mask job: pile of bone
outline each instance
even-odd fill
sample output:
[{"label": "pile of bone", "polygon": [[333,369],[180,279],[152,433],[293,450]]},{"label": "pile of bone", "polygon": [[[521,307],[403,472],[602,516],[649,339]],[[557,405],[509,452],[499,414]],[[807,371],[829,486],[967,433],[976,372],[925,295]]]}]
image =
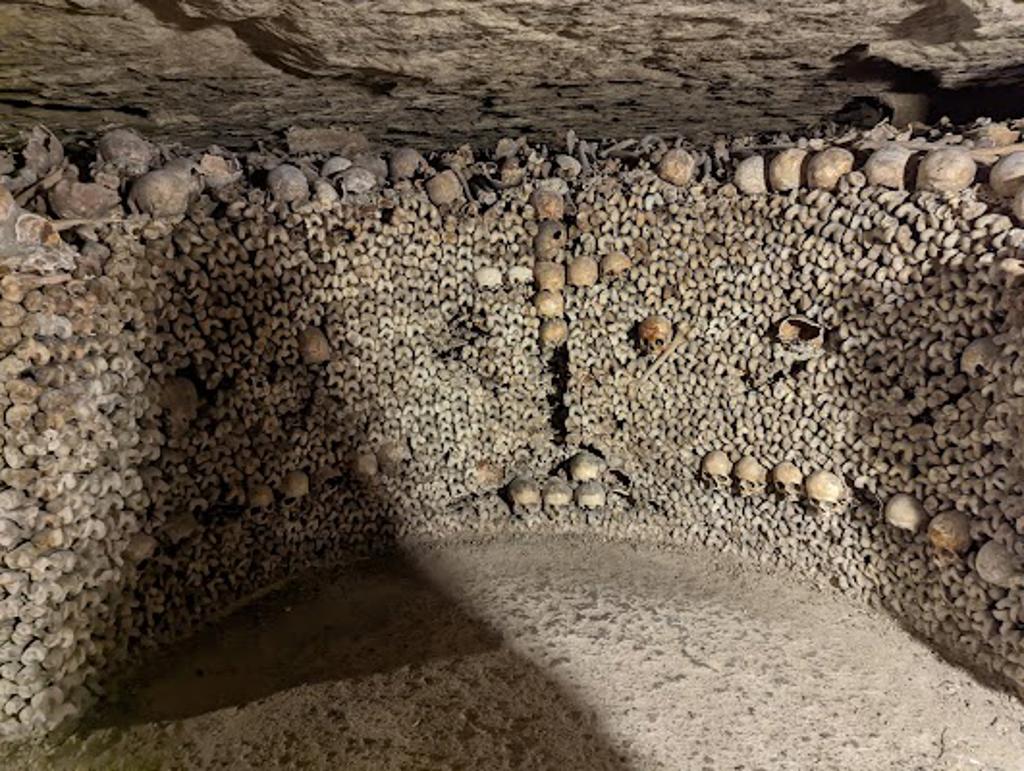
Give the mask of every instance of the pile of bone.
[{"label": "pile of bone", "polygon": [[542,508],[552,513],[561,511],[574,504],[581,510],[598,511],[605,508],[607,500],[607,490],[602,478],[608,468],[606,462],[595,454],[584,450],[573,455],[566,464],[567,479],[557,475],[551,475],[540,484],[530,477],[518,476],[507,485],[505,492],[515,514],[525,517]]},{"label": "pile of bone", "polygon": [[[0,235],[39,254],[61,251],[44,213],[81,249],[58,283],[0,275],[4,433],[0,474],[5,563],[3,652],[4,732],[46,724],[74,707],[90,671],[114,660],[106,646],[170,639],[215,614],[225,603],[356,544],[382,545],[410,533],[441,535],[504,498],[523,522],[544,511],[558,525],[585,511],[588,523],[615,528],[615,490],[604,460],[584,450],[564,463],[566,446],[609,447],[627,461],[641,501],[634,520],[661,536],[693,529],[711,545],[733,544],[879,592],[936,640],[952,628],[963,646],[1012,667],[1021,543],[1000,501],[1011,483],[1019,363],[996,366],[1021,324],[1000,306],[996,271],[1020,245],[1021,232],[983,203],[889,190],[822,145],[805,150],[792,196],[740,196],[716,182],[713,156],[656,142],[568,143],[565,153],[508,139],[490,153],[373,152],[357,135],[290,134],[290,151],[174,153],[123,129],[102,136],[90,167],[75,170],[52,135],[40,129],[30,137],[20,170],[0,181],[14,193]],[[739,460],[707,456],[702,473],[720,513],[699,528],[678,528],[703,501],[692,471],[697,447],[733,446],[742,440],[752,454]],[[914,505],[890,501],[886,520],[922,538],[857,517],[851,487],[886,499],[889,490],[912,490]],[[1013,196],[1015,173],[1008,153],[988,174],[994,193]],[[539,352],[566,345],[569,385],[557,383]],[[552,403],[569,409],[567,439],[551,426]],[[912,526],[907,507],[952,512]],[[798,468],[761,460],[796,457],[819,470],[804,478]],[[941,157],[920,164],[936,179],[951,174]],[[803,505],[807,508],[807,539],[790,537]],[[506,482],[505,469],[558,469]],[[936,564],[920,547],[929,547],[955,559]],[[775,157],[759,170],[771,189]],[[691,342],[679,333],[692,325],[702,330]]]},{"label": "pile of bone", "polygon": [[151,553],[155,541],[143,533],[141,518],[149,500],[138,471],[148,456],[137,425],[142,409],[140,395],[143,387],[131,338],[121,333],[130,314],[116,305],[111,294],[116,282],[86,270],[46,218],[23,210],[0,186],[0,253],[0,414],[4,419],[0,438],[0,680],[0,736],[17,736],[55,726],[89,699],[89,682],[109,619],[103,604],[127,572]]},{"label": "pile of bone", "polygon": [[802,188],[831,191],[842,184],[857,187],[866,185],[898,190],[909,188],[936,193],[959,193],[974,185],[979,177],[979,160],[987,172],[987,182],[993,194],[1005,202],[1019,221],[1024,222],[1024,146],[1016,144],[1001,148],[973,149],[956,145],[940,146],[924,149],[912,143],[886,142],[869,154],[860,169],[855,171],[857,155],[845,147],[831,147],[815,151],[797,147],[786,149],[767,159],[762,155],[751,155],[736,165],[732,183],[742,194],[755,195],[769,192],[785,193]]}]

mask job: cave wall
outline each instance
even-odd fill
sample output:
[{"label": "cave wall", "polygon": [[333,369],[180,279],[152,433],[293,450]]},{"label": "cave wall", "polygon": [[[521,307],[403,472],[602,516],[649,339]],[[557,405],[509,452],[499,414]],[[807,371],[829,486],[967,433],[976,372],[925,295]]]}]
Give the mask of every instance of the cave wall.
[{"label": "cave wall", "polygon": [[[469,148],[431,155],[354,153],[342,163],[334,151],[184,154],[134,143],[129,163],[104,142],[87,175],[119,198],[115,207],[95,188],[60,187],[45,164],[58,162],[50,139],[39,133],[24,161],[37,172],[7,177],[21,203],[5,199],[0,402],[5,418],[0,479],[3,734],[10,736],[51,727],[91,701],[97,683],[145,646],[177,640],[250,594],[305,569],[412,539],[527,532],[569,532],[707,546],[782,568],[880,604],[949,654],[1009,685],[1022,685],[1019,493],[1020,339],[1019,260],[1024,231],[980,173],[956,193],[870,186],[863,170],[845,173],[834,188],[750,193],[735,161],[693,149],[694,169],[677,178],[666,168],[667,144],[605,143],[558,150],[509,141],[476,156]],[[800,484],[781,495],[771,474],[748,485],[735,478],[744,455],[768,471],[783,460],[842,479],[840,500],[818,506]],[[912,530],[895,527],[884,506],[898,493],[914,496],[925,516]],[[716,449],[737,464],[726,479],[708,479],[701,464]],[[979,567],[978,554],[990,542],[1002,547],[1007,577]],[[645,352],[645,319],[662,315],[672,328]],[[872,151],[847,134],[830,140],[853,148],[858,170]],[[947,143],[991,154],[991,143],[947,134]],[[783,322],[792,318],[807,338],[786,339]],[[979,358],[963,354],[978,339],[990,342]],[[939,515],[967,533],[928,526]],[[802,143],[813,154],[830,143],[818,136]],[[542,280],[539,260],[556,267]]]},{"label": "cave wall", "polygon": [[522,3],[447,0],[427,5],[394,0],[355,4],[315,0],[11,0],[0,5],[0,126],[17,129],[42,122],[64,132],[97,132],[113,124],[135,126],[148,135],[199,147],[211,142],[239,148],[288,125],[342,122],[386,143],[440,147],[465,141],[489,144],[504,135],[529,133],[550,141],[572,127],[582,135],[609,137],[669,133],[702,138],[759,131],[790,132],[836,115],[857,98],[869,97],[868,120],[880,118],[877,101],[889,94],[910,94],[918,107],[903,118],[933,120],[947,114],[958,122],[1011,109],[1024,97],[1024,10],[1016,0],[796,0],[781,4],[741,0],[566,3],[540,0]]}]

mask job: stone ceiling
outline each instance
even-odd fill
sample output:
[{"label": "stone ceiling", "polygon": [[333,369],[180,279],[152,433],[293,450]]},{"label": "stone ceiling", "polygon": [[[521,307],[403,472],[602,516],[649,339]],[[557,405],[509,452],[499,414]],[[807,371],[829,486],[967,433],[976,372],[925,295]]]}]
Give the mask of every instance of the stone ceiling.
[{"label": "stone ceiling", "polygon": [[653,0],[348,0],[9,0],[0,5],[0,132],[42,122],[63,133],[117,124],[137,126],[148,134],[195,144],[215,141],[232,147],[291,125],[343,125],[358,128],[377,140],[431,147],[521,133],[551,137],[573,127],[581,136],[638,136],[646,133],[683,134],[702,141],[712,134],[786,130],[834,116],[854,99],[899,91],[926,96],[928,118],[1024,113],[1024,2],[1020,0]]}]

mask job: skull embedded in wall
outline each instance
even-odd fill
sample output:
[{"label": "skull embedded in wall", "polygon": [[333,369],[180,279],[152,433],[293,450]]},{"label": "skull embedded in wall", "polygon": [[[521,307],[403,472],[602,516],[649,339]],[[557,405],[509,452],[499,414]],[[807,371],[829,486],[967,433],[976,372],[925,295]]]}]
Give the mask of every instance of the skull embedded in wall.
[{"label": "skull embedded in wall", "polygon": [[715,450],[708,453],[702,460],[700,468],[700,477],[703,482],[710,487],[724,492],[729,490],[731,486],[731,476],[733,465],[726,453],[720,450]]},{"label": "skull embedded in wall", "polygon": [[195,418],[200,405],[199,397],[194,383],[189,379],[182,377],[171,377],[164,383],[161,393],[161,404],[166,411],[173,430],[180,431],[186,428]]},{"label": "skull embedded in wall", "polygon": [[579,507],[585,509],[595,509],[603,507],[606,502],[606,493],[604,487],[600,482],[594,481],[588,481],[580,484],[575,493],[576,502]]},{"label": "skull embedded in wall", "polygon": [[822,326],[805,317],[793,315],[784,319],[779,324],[777,331],[777,340],[791,352],[805,356],[815,355],[824,347],[824,330]]},{"label": "skull embedded in wall", "polygon": [[1008,548],[991,539],[980,548],[974,558],[974,569],[982,580],[997,587],[1010,588],[1020,585],[1021,580],[1024,576],[1019,559]]},{"label": "skull embedded in wall", "polygon": [[886,520],[891,526],[912,532],[917,532],[924,522],[926,515],[923,507],[917,499],[907,494],[895,494],[886,502],[883,513]]},{"label": "skull embedded in wall", "polygon": [[795,464],[788,462],[781,462],[774,467],[771,474],[772,487],[779,496],[790,501],[798,500],[803,490],[803,474]]},{"label": "skull embedded in wall", "polygon": [[917,176],[917,190],[951,193],[961,191],[973,183],[976,173],[977,166],[970,153],[962,148],[949,147],[933,150],[926,154],[918,167]]},{"label": "skull embedded in wall", "polygon": [[871,155],[865,164],[864,171],[868,185],[893,189],[903,189],[905,185],[905,176],[908,163],[911,157],[910,151],[896,145],[881,147]]},{"label": "skull embedded in wall", "polygon": [[849,500],[849,494],[842,479],[834,473],[824,470],[817,470],[807,477],[805,481],[805,492],[811,509],[817,513],[829,516],[842,512],[845,508]]},{"label": "skull embedded in wall", "polygon": [[560,222],[552,220],[543,220],[538,226],[537,232],[533,240],[533,250],[536,257],[540,260],[550,260],[559,254],[565,244],[566,236],[565,226]]},{"label": "skull embedded in wall", "polygon": [[578,482],[593,481],[599,479],[604,469],[605,465],[604,461],[596,455],[587,451],[580,451],[573,456],[569,462],[569,473],[572,479]]},{"label": "skull embedded in wall", "polygon": [[308,327],[300,333],[298,341],[300,355],[304,363],[311,365],[327,362],[331,356],[331,351],[329,343],[323,332],[315,327]]},{"label": "skull embedded in wall", "polygon": [[565,210],[564,197],[556,191],[544,189],[538,189],[531,194],[530,201],[538,220],[561,220],[564,216]]},{"label": "skull embedded in wall", "polygon": [[516,507],[533,508],[541,505],[541,492],[540,488],[534,480],[524,477],[517,477],[511,481],[507,487],[507,493],[509,498]]},{"label": "skull embedded in wall", "polygon": [[551,508],[557,508],[569,505],[573,499],[573,492],[571,488],[564,480],[557,478],[551,478],[545,482],[542,493],[544,505]]},{"label": "skull embedded in wall", "polygon": [[979,377],[994,373],[1000,357],[1000,347],[992,337],[983,337],[973,341],[965,347],[961,355],[960,363],[961,371],[970,377]]},{"label": "skull embedded in wall", "polygon": [[928,540],[937,550],[961,554],[971,546],[970,527],[969,517],[958,511],[948,511],[935,516],[928,525]]},{"label": "skull embedded in wall", "polygon": [[248,492],[248,499],[249,505],[255,508],[268,508],[273,505],[274,499],[273,489],[269,485],[262,483],[255,483],[250,486]]},{"label": "skull embedded in wall", "polygon": [[681,148],[673,148],[663,154],[658,164],[657,173],[665,181],[676,186],[687,186],[693,178],[696,168],[695,158],[688,152]]},{"label": "skull embedded in wall", "polygon": [[813,155],[807,164],[806,172],[808,185],[813,189],[833,190],[841,178],[852,171],[854,163],[854,155],[844,148],[833,147],[824,150]]},{"label": "skull embedded in wall", "polygon": [[767,478],[767,471],[756,459],[749,455],[745,455],[738,460],[733,469],[733,473],[736,479],[739,492],[744,496],[759,495],[765,493]]},{"label": "skull embedded in wall", "polygon": [[298,470],[294,470],[285,474],[281,481],[280,490],[285,499],[292,501],[305,497],[309,493],[310,487],[309,477],[306,473]]},{"label": "skull embedded in wall", "polygon": [[656,355],[662,352],[671,340],[673,331],[671,322],[665,317],[658,315],[651,315],[638,324],[637,332],[639,345],[642,352],[647,355]]}]

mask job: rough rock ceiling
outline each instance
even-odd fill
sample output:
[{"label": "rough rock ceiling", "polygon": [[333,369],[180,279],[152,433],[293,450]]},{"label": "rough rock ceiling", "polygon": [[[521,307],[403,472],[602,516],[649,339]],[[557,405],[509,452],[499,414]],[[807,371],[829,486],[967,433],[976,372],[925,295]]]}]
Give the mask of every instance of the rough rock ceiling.
[{"label": "rough rock ceiling", "polygon": [[816,122],[841,110],[853,98],[893,91],[928,94],[932,119],[946,113],[957,119],[1016,111],[1024,100],[1024,2],[1017,0],[660,0],[136,0],[15,0],[0,4],[0,126],[9,129],[40,121],[65,132],[114,124],[135,125],[149,134],[194,143],[214,141],[233,146],[289,125],[336,124],[357,127],[378,140],[434,146],[524,132],[551,136],[572,128],[585,136],[631,136],[654,132],[704,138],[713,133],[780,130]]}]

